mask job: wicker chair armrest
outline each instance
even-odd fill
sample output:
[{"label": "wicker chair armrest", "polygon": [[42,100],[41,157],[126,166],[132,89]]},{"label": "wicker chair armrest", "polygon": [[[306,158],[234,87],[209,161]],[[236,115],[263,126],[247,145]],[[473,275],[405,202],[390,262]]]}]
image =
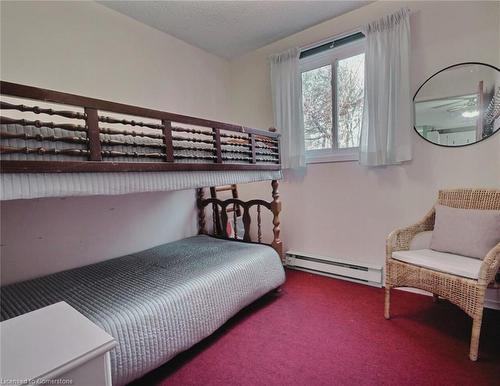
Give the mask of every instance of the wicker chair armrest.
[{"label": "wicker chair armrest", "polygon": [[500,268],[500,242],[495,247],[490,250],[484,259],[480,269],[479,276],[479,284],[487,285],[494,280],[495,276]]},{"label": "wicker chair armrest", "polygon": [[413,238],[419,233],[427,231],[432,231],[434,227],[435,214],[435,210],[433,207],[425,216],[422,220],[414,224],[404,228],[394,230],[387,236],[386,241],[386,257],[389,258],[391,257],[393,251],[405,250],[409,250],[410,244]]}]

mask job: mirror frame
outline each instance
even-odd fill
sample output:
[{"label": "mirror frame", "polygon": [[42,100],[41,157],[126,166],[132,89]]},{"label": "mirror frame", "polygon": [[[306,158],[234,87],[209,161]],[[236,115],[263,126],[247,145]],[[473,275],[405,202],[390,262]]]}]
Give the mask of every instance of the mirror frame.
[{"label": "mirror frame", "polygon": [[433,78],[439,74],[451,68],[463,65],[481,65],[489,67],[494,69],[500,72],[500,69],[493,65],[485,63],[479,62],[463,62],[455,64],[446,67],[438,71],[426,79],[418,88],[415,93],[412,101],[413,103],[413,126],[414,130],[418,137],[433,145],[442,147],[447,148],[459,148],[472,145],[477,144],[492,137],[500,131],[500,128],[494,132],[489,136],[481,139],[478,141],[461,145],[453,146],[444,145],[435,143],[426,138],[420,134],[416,128],[415,124],[416,120],[415,107],[415,100],[418,93],[423,86]]}]

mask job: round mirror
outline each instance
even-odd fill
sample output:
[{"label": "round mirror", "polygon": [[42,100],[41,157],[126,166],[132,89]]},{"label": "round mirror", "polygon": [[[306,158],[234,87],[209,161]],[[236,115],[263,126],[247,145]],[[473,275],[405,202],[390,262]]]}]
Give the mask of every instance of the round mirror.
[{"label": "round mirror", "polygon": [[500,129],[500,70],[493,66],[480,63],[462,63],[445,68],[433,75],[422,84],[414,96],[415,129],[419,135],[428,141],[441,146],[463,146],[472,144],[489,137]]}]

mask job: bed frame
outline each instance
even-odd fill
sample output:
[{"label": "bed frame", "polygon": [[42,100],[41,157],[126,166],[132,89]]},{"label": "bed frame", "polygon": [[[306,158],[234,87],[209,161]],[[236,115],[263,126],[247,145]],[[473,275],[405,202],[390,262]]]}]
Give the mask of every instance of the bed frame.
[{"label": "bed frame", "polygon": [[[237,198],[232,198],[225,200],[221,200],[214,198],[205,198],[205,193],[203,188],[197,189],[198,222],[199,228],[199,234],[208,234],[206,223],[205,207],[212,206],[212,229],[210,234],[215,237],[253,243],[265,244],[262,238],[262,206],[272,212],[273,234],[273,240],[269,245],[276,250],[283,263],[284,257],[282,243],[280,236],[280,220],[279,215],[281,211],[281,203],[279,196],[278,188],[279,184],[277,180],[271,181],[273,200],[270,202],[258,199],[243,201]],[[233,224],[237,223],[238,214],[241,210],[243,207],[242,218],[244,229],[243,235],[238,235],[237,226],[234,226],[234,234],[231,239],[227,233],[227,226],[229,219],[228,213],[232,213]],[[257,237],[255,241],[252,235],[251,229],[252,219],[250,209],[256,206],[257,220]]]},{"label": "bed frame", "polygon": [[[280,171],[280,135],[272,128],[268,131],[113,102],[8,82],[0,81],[0,88],[2,116],[0,116],[0,125],[15,124],[26,128],[23,133],[0,132],[0,154],[27,154],[36,159],[24,160],[1,159],[0,164],[0,173],[66,173],[89,172],[233,171]],[[233,240],[262,243],[261,218],[261,209],[265,208],[273,214],[273,240],[271,244],[283,260],[279,214],[281,210],[277,180],[272,180],[272,201],[257,200],[243,201],[239,199],[220,200],[212,198],[204,199],[204,189],[197,189],[199,233],[206,234],[205,208],[211,205],[213,214],[213,236],[227,239],[228,206],[236,207],[238,212],[243,208],[244,235],[238,235],[236,231]],[[250,211],[254,206],[257,211],[257,230],[256,241],[252,241],[250,226],[252,222]],[[22,118],[34,114],[54,116],[62,122]],[[3,141],[8,139],[24,140],[27,144],[21,147],[5,146]],[[51,129],[51,135],[34,134],[28,127],[45,128]],[[55,143],[73,144],[75,148],[58,148]],[[9,110],[15,117],[3,116]],[[63,156],[64,160],[54,160],[54,156]],[[24,100],[36,101],[28,105],[24,104]],[[128,137],[131,141],[123,141],[123,135]],[[152,138],[156,143],[144,143]],[[237,211],[233,211],[235,224]],[[118,145],[121,150],[113,150]],[[66,134],[58,135],[61,130]],[[138,147],[145,151],[137,151]],[[122,150],[128,147],[132,150]]]}]

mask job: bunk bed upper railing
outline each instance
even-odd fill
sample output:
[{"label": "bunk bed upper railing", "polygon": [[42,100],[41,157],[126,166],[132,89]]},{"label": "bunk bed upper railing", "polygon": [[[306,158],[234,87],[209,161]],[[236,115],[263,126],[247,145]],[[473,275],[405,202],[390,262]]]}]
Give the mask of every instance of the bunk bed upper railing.
[{"label": "bunk bed upper railing", "polygon": [[[280,135],[273,131],[259,130],[231,124],[155,110],[2,81],[0,87],[2,115],[0,119],[0,136],[1,172],[8,173],[108,172],[193,171],[257,170],[280,170]],[[4,100],[5,96],[18,99],[25,99],[66,106],[59,108],[30,105]],[[23,118],[23,113],[31,116],[40,114],[55,117],[43,120]],[[14,111],[15,117],[8,117],[3,113]],[[15,126],[16,130],[6,130],[11,125]],[[54,122],[56,116],[64,122]]]}]

